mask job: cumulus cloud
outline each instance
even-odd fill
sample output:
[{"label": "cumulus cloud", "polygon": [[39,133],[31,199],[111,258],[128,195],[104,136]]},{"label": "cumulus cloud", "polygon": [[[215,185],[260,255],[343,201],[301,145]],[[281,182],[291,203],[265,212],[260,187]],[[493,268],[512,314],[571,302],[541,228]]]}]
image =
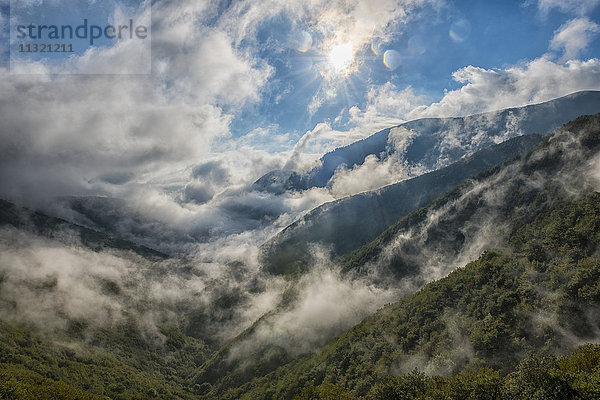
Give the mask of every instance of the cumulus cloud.
[{"label": "cumulus cloud", "polygon": [[191,203],[202,204],[206,203],[212,199],[216,193],[226,188],[231,182],[231,177],[227,168],[222,160],[215,160],[202,163],[193,167],[191,173],[191,177],[193,180],[185,185],[181,199],[185,203]]},{"label": "cumulus cloud", "polygon": [[[202,104],[207,103],[212,104],[216,103],[239,106],[250,100],[259,100],[259,90],[271,73],[271,68],[263,63],[256,65],[247,55],[241,54],[232,47],[231,39],[223,32],[205,29],[191,28],[192,32],[191,37],[186,37],[182,43],[173,42],[169,35],[163,40],[160,35],[155,33],[153,37],[153,60],[156,65],[155,72],[169,98],[179,100],[183,98],[190,103]],[[171,29],[182,29],[178,26]]]},{"label": "cumulus cloud", "polygon": [[367,93],[367,102],[364,111],[355,106],[349,110],[351,124],[355,124],[366,130],[376,131],[387,127],[397,125],[406,121],[406,115],[416,107],[425,104],[426,100],[425,96],[416,94],[412,87],[407,87],[401,90],[390,82],[386,82],[383,86],[371,87]]},{"label": "cumulus cloud", "polygon": [[540,57],[523,65],[515,66],[504,69],[488,69],[472,66],[462,68],[453,74],[453,78],[462,85],[459,89],[448,91],[440,101],[429,106],[418,107],[408,114],[408,118],[451,116],[460,116],[542,102],[581,90],[600,90],[600,60],[594,58],[587,60],[571,60],[564,64],[555,62],[545,57]]},{"label": "cumulus cloud", "polygon": [[[260,92],[271,72],[270,67],[237,48],[225,32],[207,28],[205,22],[212,12],[205,2],[166,2],[156,3],[152,8],[152,55],[151,64],[153,75],[121,76],[51,75],[52,67],[41,62],[13,67],[12,72],[34,72],[38,75],[15,75],[1,69],[3,98],[0,102],[0,114],[7,121],[0,130],[2,159],[0,169],[2,176],[0,191],[3,196],[37,205],[45,200],[60,194],[115,194],[115,185],[148,183],[168,168],[176,170],[207,156],[215,139],[230,136],[229,126],[235,113],[246,104],[259,100]],[[117,42],[113,47],[91,48],[85,54],[72,56],[60,66],[66,72],[77,72],[83,68],[89,72],[102,73],[104,66],[115,65],[125,66],[138,59],[129,42]]]},{"label": "cumulus cloud", "polygon": [[199,182],[193,182],[186,185],[184,189],[183,197],[183,201],[187,203],[191,202],[198,204],[203,204],[207,202],[212,199],[215,193],[211,186],[207,184]]},{"label": "cumulus cloud", "polygon": [[208,105],[194,107],[184,104],[164,104],[156,95],[151,85],[142,78],[125,78],[102,76],[89,77],[75,76],[60,78],[39,77],[35,82],[14,76],[2,80],[2,92],[6,94],[0,101],[0,114],[6,122],[0,130],[2,159],[1,164],[2,183],[0,189],[3,195],[23,200],[34,200],[63,194],[106,193],[110,188],[93,179],[105,176],[132,173],[139,175],[200,156],[215,137],[227,135],[230,117],[216,107]]},{"label": "cumulus cloud", "polygon": [[358,51],[360,47],[370,41],[373,35],[386,38],[399,28],[400,24],[416,16],[419,9],[425,6],[436,7],[443,2],[436,0],[404,0],[399,2],[394,0],[377,0],[366,3],[359,0],[343,1],[339,0],[333,1],[320,0],[308,2],[298,0],[282,2],[274,0],[268,1],[261,1],[255,0],[242,3],[234,3],[226,11],[220,21],[220,27],[234,37],[238,43],[245,39],[251,38],[262,23],[280,14],[291,21],[291,30],[298,29],[307,29],[322,38],[320,50],[324,53],[335,43],[344,42],[350,42],[354,44],[354,52]]},{"label": "cumulus cloud", "polygon": [[219,161],[208,161],[201,164],[197,165],[193,168],[192,173],[193,178],[197,179],[201,179],[207,181],[218,184],[228,183],[230,178],[228,170],[223,166],[222,161],[218,160]]},{"label": "cumulus cloud", "polygon": [[593,35],[597,34],[600,30],[600,27],[595,23],[586,18],[577,18],[569,21],[560,27],[555,33],[550,43],[550,49],[558,51],[564,50],[563,60],[570,60],[576,58],[580,52],[586,49]]}]

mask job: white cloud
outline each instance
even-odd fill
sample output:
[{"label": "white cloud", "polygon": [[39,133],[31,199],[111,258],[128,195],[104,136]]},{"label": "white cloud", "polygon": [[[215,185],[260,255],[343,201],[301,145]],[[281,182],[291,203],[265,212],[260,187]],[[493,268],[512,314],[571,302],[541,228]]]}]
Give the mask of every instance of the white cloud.
[{"label": "white cloud", "polygon": [[[20,66],[39,76],[15,76],[2,69],[0,115],[6,122],[0,130],[1,175],[0,195],[14,199],[29,199],[30,203],[62,194],[80,195],[89,194],[116,195],[126,186],[156,182],[165,177],[185,187],[181,179],[169,175],[212,155],[211,148],[217,138],[228,138],[230,122],[245,105],[260,100],[274,69],[253,54],[257,29],[272,17],[283,16],[290,20],[290,32],[302,28],[322,36],[321,44],[334,40],[350,40],[356,42],[356,49],[368,43],[373,34],[383,37],[393,32],[423,6],[437,4],[439,0],[376,0],[367,4],[357,0],[328,2],[320,0],[310,2],[252,1],[232,4],[225,9],[214,1],[160,1],[152,6],[152,75],[144,77],[56,76],[49,73],[48,66],[41,63]],[[349,132],[336,131],[328,124],[317,127],[318,135],[307,135],[298,145],[294,163],[316,158],[326,151],[368,135],[373,123],[385,124],[384,109],[405,108],[401,98],[411,96],[408,92],[396,96],[387,87],[369,92],[369,104],[363,113],[353,115],[362,127]],[[233,142],[225,152],[238,158],[227,167],[233,172],[235,162],[243,166],[232,173],[232,185],[281,165],[290,152],[286,149],[278,155],[261,152],[251,140]],[[138,59],[125,42],[109,48],[94,49],[79,57],[72,58],[63,65],[68,72],[83,69],[99,72],[116,63],[135,71]],[[204,201],[223,189],[203,186],[197,182],[189,187],[188,195]],[[290,135],[276,135],[273,141],[290,140]],[[241,171],[250,165],[251,172],[241,178]]]},{"label": "white cloud", "polygon": [[[419,15],[419,10],[427,6],[437,8],[445,0],[374,0],[367,2],[359,0],[315,0],[311,1],[295,0],[288,1],[268,0],[252,0],[243,2],[236,2],[226,10],[218,24],[219,28],[228,33],[236,45],[245,41],[252,41],[262,23],[278,16],[282,16],[290,21],[289,31],[292,36],[296,31],[306,30],[319,40],[312,41],[314,46],[320,54],[328,54],[332,47],[341,43],[351,43],[354,55],[369,45],[374,36],[387,40],[393,34],[397,34],[402,24]],[[320,73],[332,78],[325,67]],[[357,61],[349,67],[355,69]],[[316,100],[313,106],[319,106]],[[288,43],[295,42],[288,39]]]},{"label": "white cloud", "polygon": [[471,66],[464,67],[453,74],[455,80],[463,84],[459,89],[448,91],[440,101],[429,106],[418,107],[408,114],[409,118],[455,116],[467,115],[546,101],[574,92],[584,90],[600,90],[600,60],[596,59],[584,60],[571,60],[564,64],[558,63],[542,56],[521,66],[516,66],[505,69],[487,69]]},{"label": "white cloud", "polygon": [[195,42],[173,43],[159,43],[153,53],[155,62],[160,65],[156,70],[159,78],[163,83],[166,91],[174,98],[178,100],[185,99],[189,102],[198,103],[215,103],[239,106],[250,100],[255,101],[259,99],[259,89],[263,86],[271,72],[271,68],[265,64],[253,65],[247,56],[238,53],[232,46],[231,41],[224,32],[206,30],[194,33]]},{"label": "white cloud", "polygon": [[361,110],[355,106],[349,110],[350,116],[350,123],[360,126],[364,129],[370,130],[374,132],[387,127],[397,125],[406,121],[406,115],[416,107],[425,103],[425,97],[415,93],[411,86],[400,91],[392,82],[387,82],[383,85],[370,88],[367,94],[367,103],[365,109]]},{"label": "white cloud", "polygon": [[404,22],[413,16],[416,10],[427,5],[435,6],[441,4],[441,0],[373,0],[369,2],[358,0],[337,0],[333,1],[321,0],[306,1],[296,0],[282,2],[277,0],[253,0],[240,3],[236,3],[229,8],[220,22],[220,26],[233,35],[237,42],[252,37],[262,22],[281,14],[290,18],[293,24],[292,29],[307,24],[309,29],[324,34],[325,38],[333,37],[359,44],[368,40],[375,34],[381,36],[390,34],[399,23]]},{"label": "white cloud", "polygon": [[339,147],[344,146],[370,135],[377,131],[405,122],[407,114],[417,106],[425,102],[424,96],[416,95],[412,88],[408,87],[403,90],[398,90],[392,83],[388,82],[380,86],[372,86],[367,93],[367,102],[363,111],[355,105],[337,118],[349,117],[348,124],[351,128],[344,130],[334,129],[329,122],[318,123],[313,129],[306,132],[295,145],[287,165],[290,168],[307,168],[313,166],[313,161],[325,153]]},{"label": "white cloud", "polygon": [[409,130],[404,127],[391,128],[389,133],[387,147],[393,150],[392,154],[381,161],[374,155],[367,156],[362,164],[356,166],[351,169],[339,169],[332,178],[331,192],[337,198],[379,188],[424,173],[426,169],[419,166],[411,166],[404,159],[405,154],[413,139],[415,132]]},{"label": "white cloud", "polygon": [[575,18],[562,25],[555,33],[550,43],[550,49],[558,51],[564,50],[564,54],[562,58],[564,61],[576,58],[582,50],[586,49],[592,37],[593,36],[600,31],[600,27],[595,23],[586,18]]},{"label": "white cloud", "polygon": [[231,116],[223,113],[220,108],[207,104],[195,107],[180,103],[165,103],[163,97],[155,91],[151,83],[142,77],[97,76],[93,77],[71,76],[59,78],[43,76],[32,82],[31,77],[21,78],[9,76],[0,82],[3,95],[0,101],[0,116],[5,122],[0,130],[1,176],[0,192],[11,197],[27,198],[53,196],[67,193],[82,194],[88,191],[102,191],[102,187],[96,187],[95,178],[111,173],[124,172],[142,174],[158,170],[166,165],[174,165],[206,154],[208,146],[215,137],[228,135]]},{"label": "white cloud", "polygon": [[[207,30],[202,23],[212,12],[205,2],[166,2],[153,5],[152,46],[152,76],[104,76],[52,75],[48,66],[41,62],[22,67],[22,72],[34,72],[39,75],[13,75],[4,69],[0,70],[1,83],[0,115],[5,122],[0,129],[0,177],[0,195],[14,199],[27,200],[30,205],[57,195],[114,194],[115,187],[105,183],[103,176],[127,176],[131,184],[151,182],[167,168],[176,170],[208,156],[214,139],[228,137],[230,124],[235,115],[245,104],[259,100],[261,91],[272,71],[268,65],[254,60],[252,56],[236,49],[227,34],[218,30]],[[63,64],[66,71],[77,71],[82,68],[98,72],[116,63],[135,69],[136,54],[125,41],[110,48],[93,49],[78,57],[72,57]]]},{"label": "white cloud", "polygon": [[337,198],[353,195],[362,192],[377,189],[390,184],[401,181],[409,177],[408,173],[401,161],[394,158],[389,158],[381,162],[375,155],[368,155],[362,164],[349,170],[341,169],[332,177],[332,183],[331,192]]},{"label": "white cloud", "polygon": [[564,13],[574,13],[582,15],[588,13],[600,4],[600,0],[538,0],[538,9],[545,15],[553,9],[557,9]]},{"label": "white cloud", "polygon": [[273,344],[281,346],[294,355],[305,353],[317,348],[340,332],[356,323],[366,316],[374,312],[384,304],[400,297],[402,292],[396,289],[386,289],[376,286],[365,280],[349,280],[340,275],[326,258],[320,248],[313,249],[317,263],[310,272],[299,279],[295,288],[295,299],[285,309],[267,316],[259,323],[253,333],[237,343],[230,351],[230,360],[244,358],[262,346]]}]

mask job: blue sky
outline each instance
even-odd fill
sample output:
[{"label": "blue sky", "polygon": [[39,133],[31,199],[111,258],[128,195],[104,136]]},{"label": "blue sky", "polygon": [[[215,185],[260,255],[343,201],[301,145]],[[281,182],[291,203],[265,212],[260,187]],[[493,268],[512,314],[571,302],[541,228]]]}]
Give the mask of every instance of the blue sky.
[{"label": "blue sky", "polygon": [[[250,51],[274,68],[261,101],[245,109],[232,123],[233,135],[244,135],[251,127],[275,125],[280,132],[294,131],[302,133],[313,128],[319,122],[333,120],[353,106],[363,110],[367,103],[366,95],[369,89],[391,82],[398,91],[410,87],[427,102],[436,102],[442,99],[445,90],[455,90],[462,85],[454,80],[452,74],[463,67],[471,65],[487,69],[502,69],[524,64],[546,54],[548,58],[560,59],[562,49],[550,49],[550,42],[561,26],[576,18],[584,18],[593,24],[600,20],[600,8],[592,3],[583,10],[576,10],[577,6],[541,9],[537,2],[476,0],[478,1],[456,1],[426,5],[415,12],[416,16],[393,27],[381,48],[396,51],[399,58],[397,67],[392,71],[383,64],[383,57],[372,52],[368,43],[357,43],[353,61],[357,64],[356,69],[346,75],[345,71],[329,80],[319,72],[318,64],[329,63],[327,52],[322,47],[323,37],[308,24],[303,27],[314,37],[312,49],[303,53],[290,47],[290,37],[301,29],[289,29],[298,25],[287,16],[280,15],[262,22],[256,36],[256,40],[247,45]],[[589,44],[578,51],[577,56],[586,59],[600,55],[600,43],[595,32],[589,32]],[[312,99],[328,88],[337,94],[326,98],[320,108],[313,113],[308,110]],[[338,123],[332,122],[333,127],[343,129],[348,126],[347,118],[342,118]]]}]

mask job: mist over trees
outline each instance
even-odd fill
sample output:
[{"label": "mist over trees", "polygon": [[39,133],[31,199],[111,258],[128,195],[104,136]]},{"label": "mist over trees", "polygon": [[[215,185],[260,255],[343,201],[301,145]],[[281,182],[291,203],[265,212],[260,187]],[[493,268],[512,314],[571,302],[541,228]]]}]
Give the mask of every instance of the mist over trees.
[{"label": "mist over trees", "polygon": [[367,398],[371,399],[447,397],[452,398],[528,398],[532,396],[577,396],[591,399],[597,394],[598,348],[584,344],[597,342],[599,301],[600,183],[600,114],[578,118],[540,142],[533,150],[523,152],[489,170],[471,178],[426,205],[397,220],[375,240],[335,259],[327,249],[314,244],[307,268],[287,274],[271,274],[258,260],[258,251],[251,257],[215,252],[210,256],[175,258],[127,240],[8,203],[2,203],[0,299],[1,328],[0,393],[5,398],[245,398]]}]

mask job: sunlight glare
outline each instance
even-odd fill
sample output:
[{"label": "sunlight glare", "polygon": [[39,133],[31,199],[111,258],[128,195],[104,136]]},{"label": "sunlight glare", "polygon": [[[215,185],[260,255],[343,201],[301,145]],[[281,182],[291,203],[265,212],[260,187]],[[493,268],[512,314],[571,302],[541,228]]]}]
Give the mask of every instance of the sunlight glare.
[{"label": "sunlight glare", "polygon": [[331,49],[328,56],[328,61],[333,70],[337,72],[341,72],[347,69],[351,65],[353,58],[353,47],[351,43],[343,43],[333,46]]}]

